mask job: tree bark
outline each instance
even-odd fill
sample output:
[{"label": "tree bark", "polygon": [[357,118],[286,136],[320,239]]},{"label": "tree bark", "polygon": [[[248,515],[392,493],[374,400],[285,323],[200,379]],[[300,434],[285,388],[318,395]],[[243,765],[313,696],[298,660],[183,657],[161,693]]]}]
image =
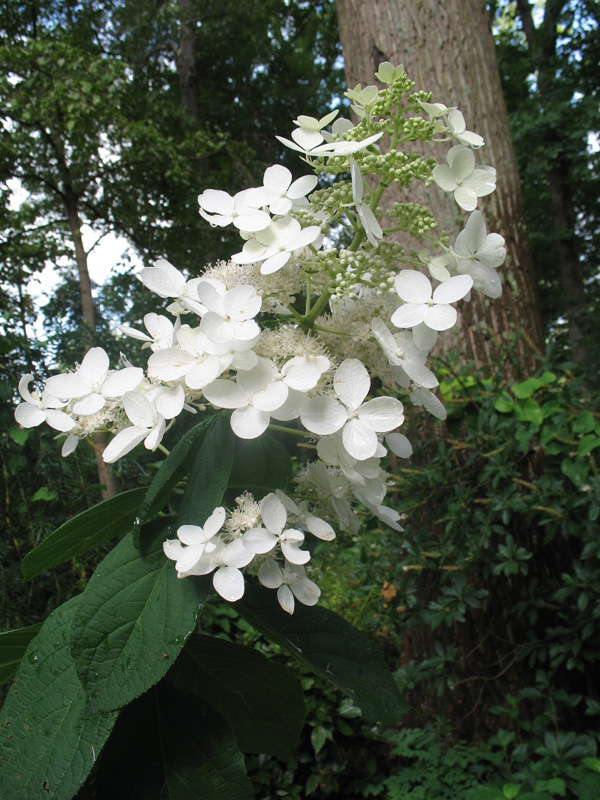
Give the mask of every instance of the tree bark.
[{"label": "tree bark", "polygon": [[[367,4],[358,0],[336,0],[348,86],[373,84],[375,72],[382,61],[403,64],[409,77],[415,81],[417,90],[432,91],[434,101],[457,107],[464,113],[468,128],[482,135],[486,144],[476,161],[497,167],[499,189],[482,203],[489,229],[504,236],[508,253],[507,261],[501,270],[503,277],[503,297],[492,302],[475,292],[470,303],[462,305],[456,336],[446,338],[445,347],[462,350],[465,361],[475,361],[478,366],[500,364],[510,377],[523,377],[536,368],[535,355],[543,348],[543,330],[530,253],[524,228],[520,185],[492,37],[484,0],[418,0],[375,0]],[[409,201],[424,203],[432,210],[440,224],[451,236],[456,236],[464,226],[467,214],[461,213],[451,197],[432,184],[428,189],[413,186],[405,197],[399,188],[388,202]],[[518,360],[509,357],[506,345],[518,334]],[[432,153],[445,164],[446,143]],[[419,144],[420,151],[432,154],[431,147]]]}]

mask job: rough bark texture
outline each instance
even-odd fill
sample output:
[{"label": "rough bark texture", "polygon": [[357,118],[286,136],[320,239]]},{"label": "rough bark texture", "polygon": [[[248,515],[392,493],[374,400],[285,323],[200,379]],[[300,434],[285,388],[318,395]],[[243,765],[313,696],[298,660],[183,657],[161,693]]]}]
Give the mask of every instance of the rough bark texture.
[{"label": "rough bark texture", "polygon": [[[365,4],[360,0],[336,0],[348,85],[372,84],[379,63],[386,61],[403,65],[418,90],[432,91],[433,101],[460,107],[469,128],[483,136],[487,145],[476,156],[478,163],[495,166],[498,172],[498,190],[490,197],[479,201],[487,220],[489,230],[501,233],[506,239],[508,258],[502,269],[504,292],[501,300],[491,301],[474,292],[471,303],[461,305],[458,338],[448,344],[461,349],[466,360],[474,360],[479,365],[503,362],[508,374],[517,377],[528,374],[535,366],[535,355],[543,346],[543,334],[530,254],[524,229],[520,185],[487,12],[483,0],[377,0]],[[428,205],[444,229],[453,237],[462,229],[467,215],[460,211],[451,196],[432,185],[429,189],[411,188],[404,197],[399,190],[389,201],[410,200]],[[518,331],[522,334],[519,346],[519,365],[506,360],[506,345]],[[444,144],[433,154],[444,164],[448,146]]]}]

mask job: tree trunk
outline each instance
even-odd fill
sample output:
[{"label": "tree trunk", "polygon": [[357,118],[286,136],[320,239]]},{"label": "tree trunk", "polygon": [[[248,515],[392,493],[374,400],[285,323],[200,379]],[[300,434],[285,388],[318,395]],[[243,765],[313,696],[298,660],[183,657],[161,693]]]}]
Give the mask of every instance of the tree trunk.
[{"label": "tree trunk", "polygon": [[[568,322],[568,334],[571,354],[575,362],[583,366],[588,365],[589,353],[585,344],[585,314],[586,304],[585,279],[575,232],[577,215],[571,188],[571,172],[568,153],[569,143],[561,126],[553,122],[546,125],[540,147],[546,146],[548,153],[559,153],[552,161],[547,177],[551,200],[552,216],[552,227],[556,241],[556,256],[560,284],[563,295],[564,314]],[[555,87],[557,77],[556,52],[559,22],[566,3],[562,0],[549,0],[545,5],[543,21],[537,29],[534,24],[531,7],[528,0],[517,0],[517,8],[532,59],[532,65],[537,69],[537,91],[541,100],[542,116],[555,107],[557,101]]]},{"label": "tree trunk", "polygon": [[178,4],[180,23],[180,44],[176,55],[176,59],[180,88],[182,105],[186,108],[190,115],[195,121],[199,122],[198,90],[197,81],[196,34],[195,30],[197,22],[194,0],[178,0]]},{"label": "tree trunk", "polygon": [[[446,347],[462,349],[465,361],[474,360],[477,365],[498,364],[512,377],[525,376],[536,368],[535,355],[543,348],[543,331],[530,254],[523,222],[521,191],[489,22],[484,0],[418,0],[374,0],[368,4],[357,0],[336,0],[348,85],[372,84],[379,62],[386,61],[403,65],[418,90],[432,91],[434,101],[457,107],[464,113],[468,128],[482,135],[486,143],[477,162],[494,166],[498,171],[498,190],[483,205],[488,228],[504,236],[508,253],[506,264],[502,268],[504,294],[500,300],[491,301],[475,292],[470,303],[462,305],[456,337],[446,337]],[[452,238],[464,227],[466,215],[459,211],[452,197],[433,185],[428,188],[412,187],[406,197],[399,188],[389,202],[409,200],[427,205]],[[506,345],[519,332],[518,364],[508,358]],[[440,144],[434,154],[443,164],[448,147]],[[420,149],[431,154],[431,145],[418,144]]]},{"label": "tree trunk", "polygon": [[[96,324],[95,314],[87,256],[82,239],[81,230],[82,224],[79,214],[76,195],[71,190],[67,189],[65,201],[68,222],[74,246],[76,264],[78,272],[81,302],[82,320],[86,332],[85,341],[85,352],[92,347]],[[103,461],[102,454],[108,443],[106,433],[98,432],[92,436],[92,444],[96,460],[99,482],[101,486],[101,496],[103,500],[109,499],[117,493],[116,481],[110,467]]]},{"label": "tree trunk", "polygon": [[[503,276],[503,296],[493,302],[474,292],[472,302],[461,304],[455,336],[445,338],[452,350],[462,349],[464,361],[474,361],[477,366],[493,365],[509,378],[524,378],[537,367],[535,356],[543,348],[543,329],[530,252],[524,227],[520,184],[492,37],[484,0],[371,0],[336,0],[348,85],[372,84],[379,64],[384,61],[403,65],[418,90],[432,91],[434,101],[457,107],[464,113],[468,128],[482,135],[486,144],[476,162],[496,167],[498,174],[498,191],[481,203],[489,229],[505,237],[508,257],[500,272]],[[493,602],[468,625],[433,630],[426,625],[413,627],[402,643],[401,660],[421,662],[435,656],[435,643],[459,647],[456,671],[461,681],[453,693],[445,696],[446,710],[457,731],[487,735],[488,720],[482,700],[495,702],[501,699],[503,690],[509,690],[514,658],[511,652],[499,653],[490,629],[496,633],[509,631],[511,622]],[[440,225],[454,239],[466,222],[466,214],[459,210],[452,197],[433,184],[427,188],[415,186],[406,191],[395,188],[389,202],[421,202],[433,212]],[[441,572],[424,572],[419,583],[419,602],[425,607],[437,596]],[[420,709],[417,724],[422,723],[424,715],[440,713],[435,699],[428,703],[422,695],[411,700]],[[449,144],[444,143],[433,153],[440,164],[444,163]],[[432,155],[431,143],[417,143],[420,151]],[[516,354],[507,346],[520,333]],[[419,532],[419,518],[410,520],[413,531]],[[497,683],[496,675],[506,672],[507,676]]]}]

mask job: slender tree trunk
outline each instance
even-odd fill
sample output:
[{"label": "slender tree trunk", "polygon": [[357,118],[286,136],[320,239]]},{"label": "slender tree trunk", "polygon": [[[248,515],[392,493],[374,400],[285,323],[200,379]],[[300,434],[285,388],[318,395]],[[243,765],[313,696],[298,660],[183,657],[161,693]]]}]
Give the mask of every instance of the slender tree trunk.
[{"label": "slender tree trunk", "polygon": [[182,104],[196,122],[199,122],[199,116],[196,48],[197,50],[196,31],[197,18],[194,0],[178,0],[178,4],[180,23],[180,43],[176,56]]},{"label": "slender tree trunk", "polygon": [[[503,299],[491,301],[474,292],[472,302],[462,305],[457,336],[445,339],[452,349],[461,348],[466,360],[473,360],[479,365],[501,363],[509,376],[526,375],[536,367],[535,356],[543,347],[543,331],[530,254],[523,221],[521,191],[492,37],[484,0],[418,0],[373,0],[367,4],[360,0],[336,0],[348,85],[374,83],[374,73],[382,60],[403,65],[418,89],[433,92],[433,101],[459,107],[464,114],[468,128],[482,135],[486,143],[477,159],[479,163],[494,166],[498,171],[498,189],[483,205],[489,229],[502,234],[506,240],[508,257],[503,269]],[[467,215],[459,211],[452,197],[433,185],[427,189],[409,189],[408,196],[399,189],[388,201],[407,200],[424,203],[433,211],[442,228],[455,236],[464,226]],[[518,364],[507,359],[507,343],[521,333],[518,349]],[[443,145],[434,155],[444,164],[448,145]]]},{"label": "slender tree trunk", "polygon": [[[76,196],[71,189],[66,189],[65,202],[68,222],[74,246],[76,263],[79,279],[82,319],[85,330],[85,351],[89,350],[92,345],[96,326],[95,314],[87,256],[83,243],[81,232],[82,223],[79,214]],[[102,454],[108,442],[106,434],[99,432],[92,437],[92,441],[97,467],[99,482],[101,486],[101,495],[103,500],[113,497],[117,491],[116,481],[110,467],[103,461]]]},{"label": "slender tree trunk", "polygon": [[[585,331],[584,320],[586,305],[585,281],[575,229],[577,216],[571,188],[571,172],[568,154],[568,145],[564,140],[564,131],[554,123],[544,126],[544,141],[540,142],[541,147],[546,146],[548,152],[557,154],[552,161],[547,177],[551,200],[552,216],[552,227],[556,241],[556,257],[561,289],[563,293],[563,310],[568,322],[568,334],[572,357],[579,364],[588,365],[589,353],[585,345]],[[528,0],[517,0],[517,8],[532,59],[532,64],[537,70],[537,86],[543,115],[558,102],[553,97],[556,80],[556,50],[558,38],[558,27],[565,4],[564,0],[546,0],[542,24],[536,29],[533,20],[531,7]]]}]

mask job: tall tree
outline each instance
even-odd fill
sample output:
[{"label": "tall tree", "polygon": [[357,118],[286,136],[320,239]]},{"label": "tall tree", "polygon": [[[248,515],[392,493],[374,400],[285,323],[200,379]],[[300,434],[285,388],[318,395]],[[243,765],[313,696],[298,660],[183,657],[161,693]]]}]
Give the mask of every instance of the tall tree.
[{"label": "tall tree", "polygon": [[597,319],[598,223],[600,209],[597,189],[600,155],[590,152],[589,137],[600,130],[600,112],[598,107],[600,43],[599,4],[585,0],[548,0],[542,5],[519,0],[490,4],[505,96],[526,200],[525,211],[546,324],[556,333],[566,331],[566,342],[574,360],[585,367],[588,363]]},{"label": "tall tree", "polygon": [[[418,89],[432,92],[434,101],[461,108],[470,128],[483,136],[486,144],[482,163],[496,167],[499,175],[498,188],[490,202],[485,204],[485,212],[491,228],[505,236],[508,254],[504,272],[504,293],[501,301],[473,300],[461,318],[459,335],[460,345],[466,357],[480,364],[503,360],[505,340],[520,332],[523,336],[519,350],[524,373],[534,367],[534,354],[542,348],[543,338],[540,311],[535,289],[531,259],[525,231],[520,186],[487,11],[483,0],[451,0],[442,4],[434,0],[424,0],[417,4],[399,0],[380,0],[367,4],[354,0],[336,0],[348,85],[365,84],[381,62],[402,63]],[[464,222],[456,212],[456,205],[436,187],[431,186],[427,198],[411,196],[410,200],[428,203],[449,232],[458,232]],[[487,331],[487,337],[474,337],[469,333],[474,327]]]}]

